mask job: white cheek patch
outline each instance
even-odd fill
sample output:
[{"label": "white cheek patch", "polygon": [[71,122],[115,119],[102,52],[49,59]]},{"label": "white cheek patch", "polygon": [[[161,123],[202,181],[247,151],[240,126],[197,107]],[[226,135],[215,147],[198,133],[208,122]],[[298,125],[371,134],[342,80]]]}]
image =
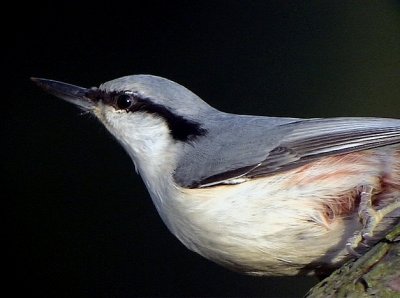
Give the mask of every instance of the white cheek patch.
[{"label": "white cheek patch", "polygon": [[173,141],[170,135],[169,129],[164,119],[156,115],[142,112],[127,112],[124,110],[116,110],[115,108],[102,104],[98,106],[94,112],[97,117],[127,150],[140,155],[149,155],[156,151],[162,153],[162,151],[167,149]]}]

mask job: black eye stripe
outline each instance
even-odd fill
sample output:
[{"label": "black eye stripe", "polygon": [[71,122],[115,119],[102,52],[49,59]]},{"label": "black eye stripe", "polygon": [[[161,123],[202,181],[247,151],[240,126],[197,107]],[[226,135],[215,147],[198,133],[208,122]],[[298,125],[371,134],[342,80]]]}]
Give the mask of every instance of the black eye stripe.
[{"label": "black eye stripe", "polygon": [[195,139],[197,137],[206,135],[207,131],[198,123],[194,121],[185,118],[172,112],[166,107],[162,105],[154,103],[151,99],[145,98],[137,98],[134,104],[127,110],[130,112],[135,112],[139,111],[151,114],[157,115],[165,120],[171,132],[172,137],[176,140],[183,141],[187,141]]},{"label": "black eye stripe", "polygon": [[149,98],[142,97],[138,94],[128,91],[112,92],[108,92],[98,89],[92,89],[87,92],[86,96],[95,102],[101,101],[104,104],[112,106],[118,110],[124,110],[129,113],[142,112],[156,115],[163,118],[166,122],[171,132],[171,136],[176,140],[183,141],[189,141],[202,136],[206,135],[207,131],[198,123],[192,120],[187,119],[183,116],[174,113],[166,107],[160,104],[154,103],[154,101]]},{"label": "black eye stripe", "polygon": [[132,106],[137,100],[136,96],[134,94],[122,91],[123,92],[106,92],[102,90],[96,88],[92,88],[86,93],[86,97],[91,99],[92,101],[96,102],[100,101],[104,104],[112,106],[119,110],[129,110]]}]

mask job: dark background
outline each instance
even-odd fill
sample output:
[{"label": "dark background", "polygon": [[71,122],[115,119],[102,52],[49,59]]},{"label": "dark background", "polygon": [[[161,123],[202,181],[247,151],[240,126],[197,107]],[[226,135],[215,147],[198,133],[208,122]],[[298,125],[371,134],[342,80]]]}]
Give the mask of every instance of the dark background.
[{"label": "dark background", "polygon": [[35,1],[35,7],[27,8],[22,3],[2,12],[12,17],[3,27],[3,46],[6,50],[3,72],[2,97],[3,201],[12,205],[4,209],[13,220],[5,226],[13,241],[6,242],[9,254],[5,258],[12,263],[10,286],[14,294],[27,293],[31,296],[52,297],[208,296],[302,296],[317,281],[312,278],[259,278],[240,275],[220,267],[189,251],[167,231],[156,212],[141,180],[135,173],[129,157],[93,117],[81,116],[78,109],[39,90],[29,80],[30,75],[60,80],[88,87],[125,75],[145,73],[167,77],[189,88],[215,107],[228,112],[280,116],[309,117],[358,116],[400,117],[400,3],[396,1],[212,1],[162,2],[139,1],[81,4],[71,2],[54,4]]}]

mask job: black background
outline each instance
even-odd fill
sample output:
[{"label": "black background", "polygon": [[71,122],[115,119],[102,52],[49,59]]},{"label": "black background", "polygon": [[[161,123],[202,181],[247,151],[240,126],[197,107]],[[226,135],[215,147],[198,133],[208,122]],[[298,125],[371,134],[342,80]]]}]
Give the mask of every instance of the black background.
[{"label": "black background", "polygon": [[42,92],[29,81],[30,75],[60,80],[88,87],[125,75],[145,73],[167,77],[186,86],[212,105],[226,112],[301,117],[359,116],[400,117],[400,3],[396,1],[190,1],[185,3],[140,1],[81,4],[77,2],[55,3],[35,1],[30,9],[20,2],[2,13],[12,16],[3,26],[4,58],[2,96],[3,201],[12,205],[4,209],[12,220],[6,227],[13,241],[6,242],[9,254],[5,257],[12,265],[10,285],[14,294],[27,293],[31,296],[52,297],[207,296],[302,296],[317,281],[312,278],[256,278],[233,273],[212,263],[189,251],[167,231],[156,212],[141,180],[135,173],[129,157],[93,117],[82,116],[75,107]]}]

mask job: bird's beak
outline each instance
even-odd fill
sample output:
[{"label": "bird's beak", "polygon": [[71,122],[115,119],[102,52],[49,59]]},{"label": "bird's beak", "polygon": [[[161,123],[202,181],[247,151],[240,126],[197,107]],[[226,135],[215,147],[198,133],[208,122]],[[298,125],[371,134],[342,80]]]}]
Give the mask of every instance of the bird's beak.
[{"label": "bird's beak", "polygon": [[86,110],[92,110],[95,104],[93,100],[88,97],[92,89],[84,88],[77,86],[58,81],[40,78],[36,78],[32,77],[31,80],[44,90],[47,92],[76,105]]}]

